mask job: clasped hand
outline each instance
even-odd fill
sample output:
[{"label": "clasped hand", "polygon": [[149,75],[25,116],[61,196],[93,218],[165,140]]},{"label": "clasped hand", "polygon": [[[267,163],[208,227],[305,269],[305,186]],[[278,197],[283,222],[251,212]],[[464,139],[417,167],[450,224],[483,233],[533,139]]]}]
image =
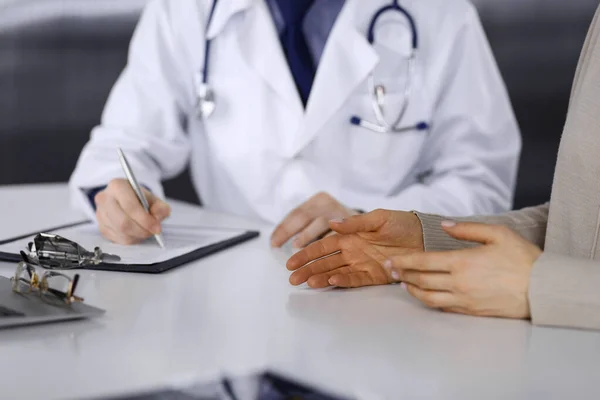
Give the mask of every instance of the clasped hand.
[{"label": "clasped hand", "polygon": [[541,250],[508,228],[501,226],[446,221],[441,227],[447,234],[462,241],[480,243],[475,247],[467,246],[463,249],[443,252],[424,252],[421,226],[417,216],[411,213],[378,210],[371,213],[342,220],[330,221],[330,228],[339,234],[311,244],[291,257],[286,267],[293,272],[289,281],[294,285],[305,283],[314,288],[333,286],[346,288],[404,282],[410,294],[428,306],[446,311],[475,315],[514,318],[526,318],[530,316],[528,293],[530,274],[534,263],[541,254]]}]

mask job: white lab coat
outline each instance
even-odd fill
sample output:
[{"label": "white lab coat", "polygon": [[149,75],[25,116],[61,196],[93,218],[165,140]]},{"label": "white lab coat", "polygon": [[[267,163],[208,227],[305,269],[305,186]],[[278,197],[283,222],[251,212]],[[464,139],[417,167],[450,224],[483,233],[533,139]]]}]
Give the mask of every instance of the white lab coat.
[{"label": "white lab coat", "polygon": [[[274,223],[280,221],[288,212],[318,192],[325,190],[347,206],[367,210],[378,208],[413,209],[455,216],[506,211],[511,206],[521,141],[508,96],[474,7],[465,0],[405,0],[401,2],[416,19],[420,44],[410,104],[402,125],[409,125],[424,120],[432,124],[430,131],[380,134],[349,124],[352,114],[374,121],[371,99],[365,79],[374,70],[377,82],[385,83],[390,121],[400,107],[406,75],[404,57],[412,38],[402,16],[389,16],[379,25],[376,44],[371,46],[366,38],[367,26],[376,10],[391,0],[347,0],[327,41],[305,112],[291,75],[267,4],[262,0],[221,0],[210,27],[205,27],[211,0],[156,0],[149,3],[132,39],[128,63],[110,96],[101,121],[85,147],[70,182],[74,202],[93,216],[90,204],[82,189],[104,185],[115,177],[124,177],[115,148],[122,147],[139,181],[162,197],[161,180],[177,176],[190,162],[193,182],[205,206],[214,210],[260,218]],[[206,37],[212,39],[209,80],[217,95],[216,113],[204,121],[195,117],[195,75],[202,69]]]}]

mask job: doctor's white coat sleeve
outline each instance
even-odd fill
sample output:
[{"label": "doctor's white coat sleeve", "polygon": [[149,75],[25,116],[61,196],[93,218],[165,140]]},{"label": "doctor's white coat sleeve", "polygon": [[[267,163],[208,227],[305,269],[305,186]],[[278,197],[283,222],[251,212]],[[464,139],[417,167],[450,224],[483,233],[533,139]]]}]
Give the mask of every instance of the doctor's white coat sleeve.
[{"label": "doctor's white coat sleeve", "polygon": [[425,78],[428,91],[441,86],[433,113],[432,129],[423,147],[419,163],[419,171],[430,173],[425,179],[392,196],[385,198],[356,193],[345,196],[354,200],[349,206],[370,210],[377,208],[412,210],[456,216],[465,216],[477,214],[492,214],[510,210],[512,204],[521,145],[520,133],[506,89],[477,13],[472,5],[465,20],[452,39],[439,37],[435,53],[438,59],[429,61],[433,67]]},{"label": "doctor's white coat sleeve", "polygon": [[190,145],[184,129],[186,97],[182,80],[183,73],[176,56],[177,46],[169,19],[168,9],[163,1],[151,1],[144,11],[131,41],[128,62],[119,79],[112,90],[102,116],[101,124],[93,130],[90,141],[85,146],[70,181],[71,201],[95,221],[95,216],[85,190],[106,185],[114,178],[125,178],[117,154],[117,147],[122,148],[140,184],[145,186],[160,197],[164,196],[161,181],[177,175],[185,168],[190,156]]}]

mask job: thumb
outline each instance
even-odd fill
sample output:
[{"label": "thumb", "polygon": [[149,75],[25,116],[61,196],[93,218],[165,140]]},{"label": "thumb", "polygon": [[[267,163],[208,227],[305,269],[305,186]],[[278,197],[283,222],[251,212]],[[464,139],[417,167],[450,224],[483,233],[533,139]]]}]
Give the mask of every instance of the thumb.
[{"label": "thumb", "polygon": [[146,193],[146,197],[148,201],[150,208],[150,213],[157,219],[161,222],[170,216],[171,212],[171,209],[168,203],[167,203],[158,197],[151,193]]},{"label": "thumb", "polygon": [[453,221],[443,221],[442,226],[443,230],[455,239],[485,244],[497,243],[505,237],[508,230],[509,229],[503,226],[478,223],[457,223]]},{"label": "thumb", "polygon": [[376,210],[371,212],[339,220],[338,219],[329,221],[329,227],[334,231],[340,234],[349,234],[361,232],[370,232],[377,231],[388,219],[389,211],[385,210]]}]

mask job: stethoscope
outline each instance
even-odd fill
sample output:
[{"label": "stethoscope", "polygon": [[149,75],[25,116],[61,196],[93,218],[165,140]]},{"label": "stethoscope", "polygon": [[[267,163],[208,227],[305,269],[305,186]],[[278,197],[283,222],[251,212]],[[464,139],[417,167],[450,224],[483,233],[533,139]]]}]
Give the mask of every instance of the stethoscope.
[{"label": "stethoscope", "polygon": [[[412,126],[398,127],[407,111],[412,90],[411,84],[414,78],[414,68],[415,60],[418,49],[418,35],[415,22],[410,13],[399,5],[399,0],[393,0],[392,4],[383,7],[376,12],[370,23],[367,38],[372,46],[375,41],[375,29],[379,18],[390,11],[399,12],[408,19],[412,37],[410,54],[408,58],[408,74],[403,94],[402,106],[397,118],[390,125],[385,119],[385,102],[386,90],[384,85],[376,85],[374,74],[369,74],[367,81],[369,93],[372,98],[373,109],[377,122],[370,122],[356,115],[351,117],[350,123],[378,133],[399,133],[416,130],[424,131],[429,129],[429,124],[425,122],[420,122]],[[198,118],[208,118],[214,113],[216,106],[214,91],[208,83],[209,63],[211,40],[207,39],[205,43],[204,65],[202,70],[196,77],[196,93],[197,99],[196,110]],[[206,27],[210,27],[218,1],[214,0],[211,8]]]},{"label": "stethoscope", "polygon": [[415,21],[411,14],[399,4],[399,0],[394,0],[391,4],[378,10],[372,19],[369,26],[367,39],[372,46],[375,41],[375,29],[379,18],[388,12],[393,11],[401,13],[408,21],[412,36],[411,45],[411,50],[408,59],[408,66],[407,77],[404,89],[401,109],[396,119],[390,125],[385,118],[385,102],[386,90],[384,85],[375,83],[375,78],[373,73],[369,74],[367,81],[369,94],[371,95],[373,109],[377,122],[370,122],[358,116],[352,116],[350,120],[351,124],[365,128],[380,133],[401,133],[415,130],[420,131],[424,131],[429,129],[429,124],[423,121],[412,126],[398,127],[404,117],[408,108],[412,89],[412,83],[414,79],[415,60],[418,49],[418,34]]},{"label": "stethoscope", "polygon": [[[196,113],[198,118],[203,119],[209,118],[213,114],[216,107],[215,96],[214,91],[208,83],[208,78],[210,55],[211,39],[205,39],[204,63],[202,71],[196,75],[195,79],[196,95],[197,99],[196,104]],[[218,0],[214,0],[210,11],[206,26],[206,31],[208,32],[214,16]]]}]

